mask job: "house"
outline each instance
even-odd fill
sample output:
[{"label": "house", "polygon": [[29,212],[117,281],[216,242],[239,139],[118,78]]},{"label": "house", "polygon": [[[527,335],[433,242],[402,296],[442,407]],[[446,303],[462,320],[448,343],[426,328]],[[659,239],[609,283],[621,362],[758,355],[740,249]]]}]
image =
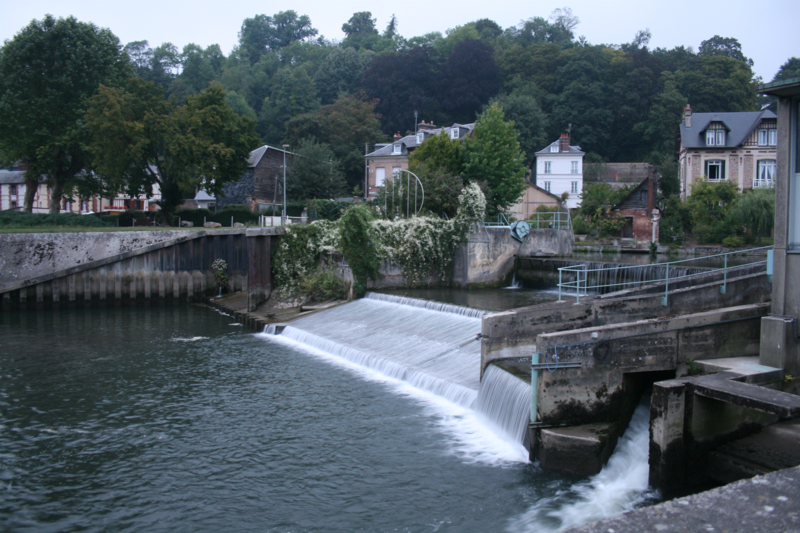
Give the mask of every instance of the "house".
[{"label": "house", "polygon": [[778,139],[777,116],[767,109],[751,112],[693,113],[688,104],[684,110],[683,121],[680,126],[680,137],[681,143],[679,156],[681,188],[681,197],[684,201],[691,193],[692,182],[699,178],[706,177],[711,181],[729,180],[735,182],[741,190],[773,185],[776,169],[776,151]]},{"label": "house", "polygon": [[[11,169],[0,169],[0,210],[4,210],[13,209],[22,210],[24,206],[26,187],[24,175],[26,170],[14,165]],[[50,199],[48,187],[44,184],[44,180],[41,179],[34,197],[32,212],[37,213],[49,213]]]},{"label": "house", "polygon": [[[777,97],[777,124],[775,153],[776,169],[773,175],[776,191],[775,208],[774,245],[772,264],[768,264],[768,272],[772,277],[771,314],[761,319],[761,338],[759,364],[780,368],[789,376],[800,376],[800,338],[798,334],[798,323],[800,316],[800,77],[761,85],[757,88],[759,93]],[[800,389],[800,381],[788,381],[785,391],[797,394]]]},{"label": "house", "polygon": [[434,135],[444,134],[453,139],[464,140],[474,129],[475,124],[453,124],[452,126],[440,128],[431,123],[422,122],[418,124],[416,133],[404,136],[396,134],[393,143],[380,143],[375,145],[375,150],[365,155],[366,165],[365,191],[370,195],[376,195],[378,191],[383,185],[387,177],[398,171],[408,169],[409,157],[410,153],[423,142]]},{"label": "house", "polygon": [[283,205],[285,169],[287,172],[295,155],[294,153],[267,145],[263,145],[251,152],[248,161],[249,169],[239,181],[225,184],[223,188],[223,196],[216,198],[216,207],[220,208],[232,204],[244,204],[255,210],[265,209],[269,206]]},{"label": "house", "polygon": [[657,179],[652,171],[649,176],[645,179],[613,208],[611,213],[620,215],[626,218],[626,224],[621,231],[621,237],[634,239],[646,242],[659,242],[659,232],[658,228],[659,212],[656,206]]},{"label": "house", "polygon": [[579,146],[570,145],[570,134],[562,134],[560,138],[542,150],[536,153],[536,185],[560,198],[566,193],[566,207],[572,209],[580,206],[581,199],[580,195],[583,187],[583,161],[584,153]]},{"label": "house", "polygon": [[526,182],[526,188],[523,194],[516,204],[510,207],[508,214],[518,220],[525,220],[535,213],[537,208],[542,205],[554,207],[558,207],[562,205],[562,201],[560,197],[530,182]]}]

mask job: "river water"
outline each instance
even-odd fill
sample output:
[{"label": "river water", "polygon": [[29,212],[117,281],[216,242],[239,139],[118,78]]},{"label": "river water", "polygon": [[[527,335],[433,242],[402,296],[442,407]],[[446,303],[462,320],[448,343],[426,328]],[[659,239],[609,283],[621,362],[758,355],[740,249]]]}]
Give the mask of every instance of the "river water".
[{"label": "river water", "polygon": [[619,449],[605,473],[588,480],[543,472],[526,460],[520,444],[495,431],[471,409],[326,352],[286,339],[246,332],[232,318],[198,305],[173,307],[64,310],[0,314],[0,531],[202,531],[331,532],[367,531],[396,532],[474,531],[543,532],[613,514],[647,501],[646,459],[646,419],[626,440],[645,439],[634,451]]}]

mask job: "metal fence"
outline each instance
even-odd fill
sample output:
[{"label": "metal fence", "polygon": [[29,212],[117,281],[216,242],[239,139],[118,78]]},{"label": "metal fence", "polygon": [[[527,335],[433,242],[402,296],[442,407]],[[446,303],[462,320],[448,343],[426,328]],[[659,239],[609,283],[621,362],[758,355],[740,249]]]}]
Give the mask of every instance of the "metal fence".
[{"label": "metal fence", "polygon": [[[722,253],[663,263],[657,263],[648,265],[614,266],[618,272],[623,272],[623,276],[618,276],[613,283],[597,283],[589,284],[589,279],[600,280],[604,279],[603,273],[609,270],[604,268],[590,269],[584,264],[559,268],[558,299],[562,302],[562,291],[569,291],[575,295],[577,304],[581,301],[579,297],[588,295],[590,291],[594,293],[602,293],[604,289],[620,290],[636,286],[663,282],[665,286],[662,303],[665,307],[668,303],[669,283],[689,277],[717,272],[723,272],[723,282],[720,288],[720,294],[726,294],[728,272],[731,267],[729,263],[731,256],[751,254],[755,252],[766,252],[766,256],[763,260],[749,261],[748,265],[764,264],[767,275],[772,275],[772,247],[768,246],[732,252]],[[702,272],[686,273],[688,263],[715,258],[722,258],[723,267],[717,268],[709,267]],[[645,276],[625,276],[624,271],[634,269],[649,269],[652,274],[659,273],[651,277]],[[564,277],[575,278],[565,282]],[[685,273],[677,274],[678,269]],[[663,270],[663,275],[659,274]],[[670,272],[672,267],[672,276]]]}]

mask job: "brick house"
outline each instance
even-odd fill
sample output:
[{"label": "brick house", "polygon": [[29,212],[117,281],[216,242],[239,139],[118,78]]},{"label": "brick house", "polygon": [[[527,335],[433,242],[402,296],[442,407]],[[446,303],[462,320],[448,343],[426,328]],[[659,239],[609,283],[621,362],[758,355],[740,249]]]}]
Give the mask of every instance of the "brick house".
[{"label": "brick house", "polygon": [[404,136],[396,134],[392,143],[381,143],[375,144],[375,150],[365,155],[366,165],[365,192],[369,195],[375,195],[383,185],[386,179],[396,172],[408,169],[409,155],[414,149],[431,136],[443,133],[452,139],[464,140],[474,129],[474,123],[468,124],[453,124],[452,126],[440,128],[431,123],[421,122],[417,127],[417,133]]},{"label": "brick house", "polygon": [[646,242],[659,242],[659,230],[657,222],[660,215],[656,206],[657,178],[652,171],[649,176],[645,179],[618,204],[612,209],[612,213],[621,215],[626,218],[626,224],[621,231],[621,238],[630,238]]},{"label": "brick house", "polygon": [[284,161],[288,173],[294,153],[266,145],[264,145],[251,152],[248,161],[249,169],[238,182],[224,184],[223,189],[224,196],[216,197],[216,203],[217,209],[232,204],[245,204],[254,210],[264,209],[269,206],[283,205]]},{"label": "brick house", "polygon": [[706,177],[711,181],[731,180],[742,190],[765,186],[773,186],[776,169],[777,139],[777,116],[771,111],[712,113],[693,113],[688,104],[684,110],[684,119],[680,126],[681,145],[679,154],[681,189],[681,197],[684,201],[691,193],[691,185],[696,178]]}]

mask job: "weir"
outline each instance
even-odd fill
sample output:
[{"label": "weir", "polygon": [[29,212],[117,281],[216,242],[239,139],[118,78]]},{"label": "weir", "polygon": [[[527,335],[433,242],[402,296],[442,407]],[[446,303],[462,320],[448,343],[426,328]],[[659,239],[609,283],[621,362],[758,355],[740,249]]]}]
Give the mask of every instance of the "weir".
[{"label": "weir", "polygon": [[382,294],[368,293],[365,298],[296,319],[281,330],[268,326],[265,333],[277,333],[281,338],[339,357],[388,377],[403,381],[422,391],[428,392],[463,407],[470,408],[507,439],[524,445],[526,439],[531,385],[496,366],[487,369],[482,383],[480,377],[481,350],[479,336],[483,311],[449,304]]}]

